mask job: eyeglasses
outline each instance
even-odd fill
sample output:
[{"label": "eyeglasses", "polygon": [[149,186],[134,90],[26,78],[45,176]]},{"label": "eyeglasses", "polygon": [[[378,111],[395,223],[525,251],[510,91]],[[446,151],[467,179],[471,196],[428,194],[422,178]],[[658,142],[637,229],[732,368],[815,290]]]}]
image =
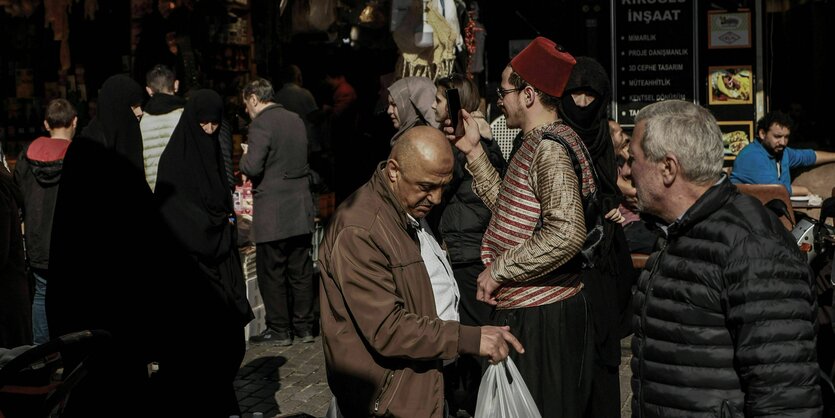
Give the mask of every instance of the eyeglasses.
[{"label": "eyeglasses", "polygon": [[517,92],[523,90],[523,88],[502,89],[499,86],[496,91],[500,99],[502,99],[508,94],[513,92]]}]

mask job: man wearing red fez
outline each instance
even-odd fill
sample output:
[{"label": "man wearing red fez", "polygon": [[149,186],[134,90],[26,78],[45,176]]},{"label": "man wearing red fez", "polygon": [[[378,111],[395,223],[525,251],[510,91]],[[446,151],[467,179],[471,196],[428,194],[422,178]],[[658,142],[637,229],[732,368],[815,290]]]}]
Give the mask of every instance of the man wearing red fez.
[{"label": "man wearing red fez", "polygon": [[[581,418],[588,400],[592,369],[593,335],[589,313],[590,307],[582,291],[580,251],[586,238],[586,232],[581,194],[586,197],[597,189],[582,139],[558,118],[557,107],[575,62],[574,58],[548,39],[539,37],[516,56],[504,70],[498,94],[498,105],[506,117],[508,127],[523,129],[522,145],[510,159],[505,178],[501,179],[482,149],[475,120],[462,110],[465,127],[464,137],[454,139],[455,144],[467,157],[467,167],[474,179],[472,187],[491,210],[493,215],[481,244],[481,257],[486,268],[478,277],[477,299],[496,307],[491,319],[495,323],[509,326],[526,348],[526,354],[511,353],[543,417]],[[583,175],[578,180],[567,148],[575,154]]]}]

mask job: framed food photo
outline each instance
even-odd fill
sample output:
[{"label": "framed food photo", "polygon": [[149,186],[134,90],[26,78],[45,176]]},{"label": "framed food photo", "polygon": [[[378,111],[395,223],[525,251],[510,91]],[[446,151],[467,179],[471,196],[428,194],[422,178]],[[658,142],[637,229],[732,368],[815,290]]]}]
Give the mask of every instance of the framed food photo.
[{"label": "framed food photo", "polygon": [[753,75],[751,66],[723,66],[721,67],[709,67],[708,86],[709,105],[722,105],[753,104]]},{"label": "framed food photo", "polygon": [[719,121],[718,124],[722,133],[723,139],[723,143],[726,155],[736,155],[746,146],[750,143],[755,140],[754,136],[754,125],[753,121]]}]

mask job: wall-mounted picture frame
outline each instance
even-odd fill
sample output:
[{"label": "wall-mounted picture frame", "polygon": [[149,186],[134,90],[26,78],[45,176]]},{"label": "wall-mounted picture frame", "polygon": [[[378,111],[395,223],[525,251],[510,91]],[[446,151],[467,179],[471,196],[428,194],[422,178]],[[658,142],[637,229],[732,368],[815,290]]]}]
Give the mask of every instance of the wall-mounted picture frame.
[{"label": "wall-mounted picture frame", "polygon": [[720,11],[708,11],[708,49],[714,49],[737,48],[748,48],[752,47],[751,32],[751,11],[730,12]]},{"label": "wall-mounted picture frame", "polygon": [[708,101],[709,105],[722,105],[753,104],[753,74],[751,66],[717,66],[708,68]]},{"label": "wall-mounted picture frame", "polygon": [[725,152],[726,155],[736,155],[746,146],[755,140],[754,133],[754,125],[753,121],[719,121],[718,124],[722,133]]}]

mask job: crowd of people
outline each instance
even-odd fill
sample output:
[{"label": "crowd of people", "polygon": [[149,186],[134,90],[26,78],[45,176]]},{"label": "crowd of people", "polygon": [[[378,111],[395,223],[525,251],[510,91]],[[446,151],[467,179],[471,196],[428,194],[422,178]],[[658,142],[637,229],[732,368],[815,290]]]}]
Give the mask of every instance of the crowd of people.
[{"label": "crowd of people", "polygon": [[[76,110],[63,98],[48,104],[44,125],[50,135],[34,140],[22,153],[12,174],[0,167],[2,291],[0,347],[38,344],[79,329],[105,329],[114,337],[90,362],[90,373],[67,406],[67,416],[98,416],[116,410],[133,417],[176,412],[223,417],[241,413],[232,384],[245,352],[244,328],[253,317],[244,284],[232,191],[240,181],[252,183],[254,211],[248,239],[255,244],[257,278],[266,313],[266,329],[249,342],[282,346],[315,342],[315,279],[312,258],[315,206],[311,189],[319,170],[342,202],[327,224],[319,249],[319,321],[335,416],[453,417],[473,415],[485,365],[513,359],[542,417],[620,417],[621,340],[632,334],[632,414],[638,417],[703,416],[822,416],[822,401],[816,352],[817,297],[808,265],[785,227],[754,198],[739,193],[733,183],[779,183],[791,190],[788,167],[835,162],[835,153],[787,148],[791,121],[778,112],[767,115],[759,125],[759,141],[742,150],[729,177],[723,170],[723,138],[714,116],[696,104],[668,99],[640,110],[631,137],[607,114],[612,92],[605,69],[591,57],[574,57],[554,42],[540,36],[513,58],[502,71],[497,104],[509,128],[521,129],[508,160],[493,138],[477,83],[458,73],[439,78],[405,77],[384,88],[392,130],[388,157],[366,172],[355,164],[363,150],[338,135],[357,132],[356,93],[341,73],[328,74],[333,102],[319,106],[303,85],[300,68],[287,66],[279,91],[266,79],[251,80],[239,93],[250,122],[236,174],[232,137],[219,94],[210,90],[192,90],[181,98],[174,70],[158,64],[145,75],[147,100],[140,85],[125,75],[113,76],[100,88],[98,114],[78,135]],[[651,254],[642,272],[634,268],[631,253]],[[450,115],[449,96],[454,89],[460,99],[460,113]]]}]

